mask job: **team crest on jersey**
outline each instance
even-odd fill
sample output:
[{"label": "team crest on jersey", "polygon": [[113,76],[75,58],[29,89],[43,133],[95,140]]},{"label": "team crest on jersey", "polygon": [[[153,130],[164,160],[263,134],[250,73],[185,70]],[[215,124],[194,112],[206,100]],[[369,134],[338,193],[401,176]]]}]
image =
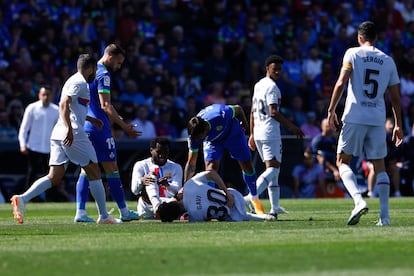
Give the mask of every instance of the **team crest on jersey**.
[{"label": "team crest on jersey", "polygon": [[103,82],[104,86],[110,86],[110,77],[108,76],[104,76],[104,78]]},{"label": "team crest on jersey", "polygon": [[218,125],[216,128],[216,131],[220,131],[224,128],[223,127],[222,125]]},{"label": "team crest on jersey", "polygon": [[109,155],[110,159],[114,159],[115,155],[114,152],[111,152]]}]

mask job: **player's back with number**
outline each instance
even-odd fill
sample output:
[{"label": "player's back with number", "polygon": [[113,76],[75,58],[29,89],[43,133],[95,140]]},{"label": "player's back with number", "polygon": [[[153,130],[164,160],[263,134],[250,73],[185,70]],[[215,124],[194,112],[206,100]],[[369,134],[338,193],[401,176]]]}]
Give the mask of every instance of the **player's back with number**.
[{"label": "player's back with number", "polygon": [[190,222],[197,222],[208,221],[214,219],[221,221],[241,221],[246,219],[246,214],[243,196],[236,190],[229,188],[228,191],[231,192],[234,198],[234,207],[229,209],[227,199],[223,191],[212,187],[206,184],[208,181],[204,172],[197,174],[186,182],[184,186],[184,194],[183,196],[184,206],[188,213]]},{"label": "player's back with number", "polygon": [[384,94],[386,91],[387,87],[399,83],[399,78],[395,63],[393,59],[378,49],[373,47],[363,46],[348,49],[344,56],[343,64],[345,69],[351,71],[348,93],[350,93],[350,97],[347,97],[343,118],[343,122],[357,123],[380,126],[384,124],[386,111],[385,110]]}]

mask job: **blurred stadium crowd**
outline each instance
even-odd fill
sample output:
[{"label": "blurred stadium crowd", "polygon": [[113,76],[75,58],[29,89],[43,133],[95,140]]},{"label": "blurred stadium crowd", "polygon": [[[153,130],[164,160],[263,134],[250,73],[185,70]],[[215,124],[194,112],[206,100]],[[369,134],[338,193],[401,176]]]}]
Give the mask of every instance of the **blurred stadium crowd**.
[{"label": "blurred stadium crowd", "polygon": [[[308,135],[313,136],[319,131],[320,121],[325,115],[330,94],[340,67],[343,54],[347,48],[356,44],[356,27],[361,21],[372,20],[379,26],[378,48],[394,57],[400,72],[405,124],[405,133],[409,133],[414,119],[414,85],[412,71],[414,64],[414,10],[412,0],[395,1],[385,0],[322,1],[276,0],[116,0],[30,0],[24,1],[2,0],[0,10],[0,140],[17,139],[17,133],[24,109],[30,103],[38,99],[36,95],[42,83],[51,84],[57,104],[63,82],[75,71],[77,57],[80,53],[89,52],[99,58],[107,44],[116,42],[123,46],[128,55],[121,70],[115,74],[112,91],[113,103],[125,119],[143,124],[154,125],[154,134],[150,131],[140,139],[158,135],[174,138],[186,137],[186,121],[204,106],[212,103],[241,104],[249,116],[251,91],[254,83],[264,75],[264,58],[273,53],[282,56],[285,60],[283,76],[279,83],[283,96],[284,113],[299,126],[306,124],[311,126]],[[126,138],[122,132],[114,129],[116,138]]]}]

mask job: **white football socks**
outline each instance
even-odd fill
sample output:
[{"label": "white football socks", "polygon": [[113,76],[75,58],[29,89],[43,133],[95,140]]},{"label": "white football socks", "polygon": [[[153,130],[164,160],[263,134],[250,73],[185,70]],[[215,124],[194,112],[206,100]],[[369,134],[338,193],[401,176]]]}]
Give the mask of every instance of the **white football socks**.
[{"label": "white football socks", "polygon": [[46,176],[44,176],[35,181],[28,190],[21,195],[21,197],[25,203],[29,201],[33,198],[40,195],[41,194],[53,186],[50,179]]},{"label": "white football socks", "polygon": [[349,193],[353,199],[356,207],[362,199],[363,201],[362,196],[357,186],[357,180],[355,175],[351,168],[350,169],[349,165],[343,163],[339,168],[339,173],[344,185]]},{"label": "white football socks", "polygon": [[95,200],[99,215],[101,215],[104,219],[108,217],[109,216],[107,211],[106,202],[106,196],[104,187],[101,179],[96,179],[98,180],[89,180],[89,186],[91,193]]}]

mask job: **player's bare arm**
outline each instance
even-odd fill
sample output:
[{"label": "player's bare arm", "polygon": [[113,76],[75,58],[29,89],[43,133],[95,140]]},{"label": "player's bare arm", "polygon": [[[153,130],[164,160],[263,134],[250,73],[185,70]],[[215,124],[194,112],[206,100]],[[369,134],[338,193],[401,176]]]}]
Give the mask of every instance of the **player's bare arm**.
[{"label": "player's bare arm", "polygon": [[111,121],[119,126],[127,133],[129,138],[134,138],[142,135],[142,132],[138,131],[135,130],[134,125],[127,124],[123,119],[118,113],[111,103],[111,99],[110,94],[103,93],[99,93],[100,103],[101,103],[101,107],[108,116]]},{"label": "player's bare arm", "polygon": [[339,125],[339,121],[337,117],[336,110],[337,105],[341,97],[344,90],[344,88],[349,78],[351,71],[342,69],[340,73],[340,75],[334,87],[330,103],[328,109],[328,114],[327,116],[330,128],[336,131]]},{"label": "player's bare arm", "polygon": [[92,117],[88,115],[87,117],[86,115],[86,120],[90,122],[96,127],[99,129],[101,129],[103,127],[103,123],[102,120]]},{"label": "player's bare arm", "polygon": [[67,132],[66,136],[63,141],[62,141],[64,145],[69,146],[71,146],[73,142],[73,129],[70,120],[70,108],[69,106],[73,99],[69,96],[65,95],[61,100],[59,104],[59,109],[60,115],[63,120],[64,123],[67,128]]},{"label": "player's bare arm", "polygon": [[269,104],[269,109],[270,115],[273,119],[277,120],[280,124],[288,128],[293,133],[297,136],[301,138],[303,138],[305,135],[301,129],[283,116],[278,110],[276,104],[271,104],[270,106]]},{"label": "player's bare arm", "polygon": [[229,207],[233,207],[234,205],[234,199],[232,195],[228,192],[227,187],[220,176],[219,175],[215,170],[208,170],[206,176],[206,178],[213,181],[219,188],[225,192],[228,201],[227,203]]},{"label": "player's bare arm", "polygon": [[188,160],[185,166],[184,171],[184,183],[189,179],[195,174],[197,158],[198,156],[198,152],[195,152],[189,151],[188,156]]},{"label": "player's bare arm", "polygon": [[248,145],[251,150],[254,151],[256,150],[256,146],[254,138],[254,121],[253,112],[253,108],[252,106],[250,117],[250,136],[248,140]]},{"label": "player's bare arm", "polygon": [[245,131],[249,129],[249,125],[247,119],[243,110],[240,105],[233,105],[233,107],[235,110],[235,117],[239,119],[240,122],[242,127]]},{"label": "player's bare arm", "polygon": [[402,125],[401,108],[400,89],[400,85],[398,84],[389,87],[390,94],[392,107],[394,118],[395,125],[394,126],[392,139],[397,147],[401,145],[403,138]]}]

